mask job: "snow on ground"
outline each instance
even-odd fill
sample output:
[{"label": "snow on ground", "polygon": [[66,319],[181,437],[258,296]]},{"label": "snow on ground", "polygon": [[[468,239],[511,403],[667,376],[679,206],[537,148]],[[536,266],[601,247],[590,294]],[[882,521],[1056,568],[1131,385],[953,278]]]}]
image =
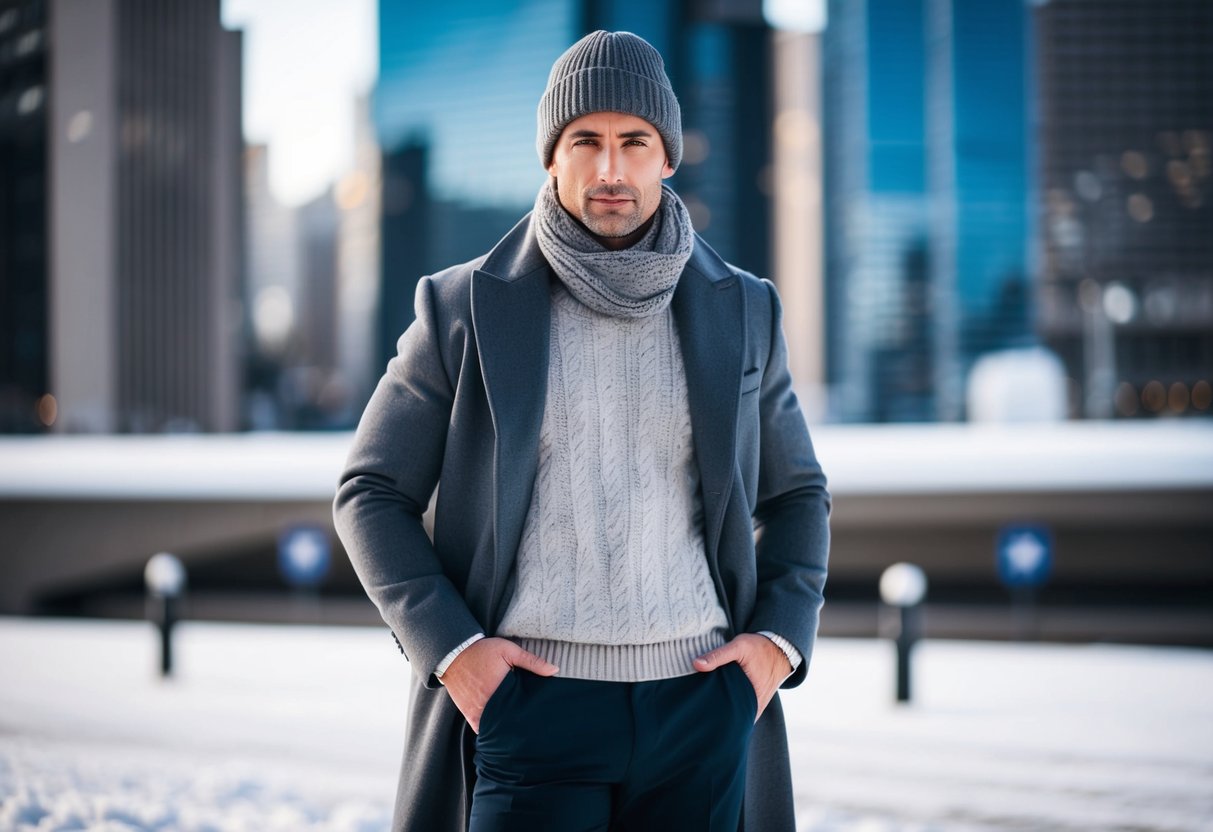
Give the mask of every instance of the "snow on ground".
[{"label": "snow on ground", "polygon": [[[178,674],[166,683],[156,676],[155,637],[149,625],[133,622],[0,619],[0,832],[39,830],[234,832],[381,832],[388,828],[404,726],[407,669],[385,628],[324,628],[185,623],[177,637]],[[826,639],[819,644],[807,684],[783,697],[789,720],[799,827],[814,832],[964,832],[975,830],[1213,830],[1213,652],[1180,649],[927,642],[916,648],[914,705],[894,705],[892,647],[882,642]]]},{"label": "snow on ground", "polygon": [[1194,650],[1114,646],[1028,645],[964,642],[925,642],[915,650],[913,706],[898,707],[891,701],[894,687],[892,647],[882,643],[825,640],[814,656],[807,686],[787,696],[795,782],[802,829],[845,829],[820,820],[841,809],[865,817],[865,829],[982,830],[1213,830],[1213,653]]},{"label": "snow on ground", "polygon": [[385,629],[296,628],[185,623],[175,641],[179,672],[167,683],[157,677],[156,637],[149,625],[129,622],[54,622],[0,618],[0,830],[177,830],[225,832],[382,832],[388,826],[403,733],[408,669]]}]

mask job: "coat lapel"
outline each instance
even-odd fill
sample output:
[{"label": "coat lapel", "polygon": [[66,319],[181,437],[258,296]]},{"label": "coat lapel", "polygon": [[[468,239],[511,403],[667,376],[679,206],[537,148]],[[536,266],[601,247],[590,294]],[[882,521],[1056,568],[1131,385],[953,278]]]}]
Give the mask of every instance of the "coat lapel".
[{"label": "coat lapel", "polygon": [[746,310],[739,280],[724,261],[698,236],[693,254],[679,281],[672,302],[686,376],[694,446],[701,479],[705,514],[705,542],[710,561],[715,565],[724,514],[734,480],[736,432],[743,366]]},{"label": "coat lapel", "polygon": [[538,443],[546,394],[550,323],[549,269],[536,244],[528,218],[524,218],[489,255],[472,277],[471,303],[474,332],[495,435],[493,467],[495,487],[493,527],[494,562],[488,627],[493,631],[504,611],[501,601],[518,546],[531,499],[538,458]]}]

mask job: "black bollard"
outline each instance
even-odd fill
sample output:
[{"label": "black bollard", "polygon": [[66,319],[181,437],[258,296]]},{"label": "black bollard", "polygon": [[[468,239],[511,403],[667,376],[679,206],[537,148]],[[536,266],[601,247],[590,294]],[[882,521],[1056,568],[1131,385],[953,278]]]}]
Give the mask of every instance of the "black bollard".
[{"label": "black bollard", "polygon": [[145,583],[149,594],[148,603],[149,617],[158,628],[160,647],[160,673],[163,678],[171,677],[173,669],[172,632],[177,619],[177,604],[186,584],[186,573],[179,559],[169,553],[158,553],[151,558],[145,568]]},{"label": "black bollard", "polygon": [[161,675],[167,677],[171,675],[173,666],[172,653],[172,630],[176,620],[175,609],[175,598],[165,596],[153,597],[151,602],[154,609],[153,618],[160,634]]},{"label": "black bollard", "polygon": [[902,606],[899,611],[900,625],[896,640],[897,660],[897,675],[896,696],[897,702],[909,702],[911,698],[911,650],[921,637],[921,603],[909,606]]},{"label": "black bollard", "polygon": [[896,702],[901,703],[910,702],[912,697],[911,674],[911,656],[913,648],[922,636],[922,601],[925,596],[927,584],[925,573],[916,565],[905,563],[898,563],[886,569],[880,578],[880,594],[885,604],[897,611],[896,619],[890,623],[888,635],[893,637],[896,649]]}]

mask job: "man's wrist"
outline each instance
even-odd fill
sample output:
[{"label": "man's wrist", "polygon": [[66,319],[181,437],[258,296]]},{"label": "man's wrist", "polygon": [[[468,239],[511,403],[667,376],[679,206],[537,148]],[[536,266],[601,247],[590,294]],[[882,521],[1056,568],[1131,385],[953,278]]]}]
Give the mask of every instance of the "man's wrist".
[{"label": "man's wrist", "polygon": [[756,634],[764,636],[774,643],[783,652],[787,659],[791,668],[791,672],[794,673],[802,662],[803,658],[798,649],[786,639],[771,631],[763,630]]},{"label": "man's wrist", "polygon": [[448,653],[436,667],[434,673],[436,677],[440,680],[453,661],[466,649],[479,640],[485,638],[485,634],[481,632],[469,638]]}]

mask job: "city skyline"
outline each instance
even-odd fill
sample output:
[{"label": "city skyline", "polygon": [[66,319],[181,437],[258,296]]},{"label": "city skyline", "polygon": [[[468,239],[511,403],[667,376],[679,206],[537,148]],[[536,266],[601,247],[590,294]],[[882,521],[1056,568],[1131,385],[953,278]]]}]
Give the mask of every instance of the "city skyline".
[{"label": "city skyline", "polygon": [[[315,16],[281,0],[206,0],[207,15],[246,26],[218,51],[163,55],[156,44],[174,27],[197,39],[188,18],[144,16],[142,0],[104,0],[106,26],[50,38],[42,0],[1,0],[0,5],[0,163],[4,341],[0,343],[0,405],[6,431],[332,429],[350,426],[410,319],[416,278],[483,252],[530,208],[545,174],[534,152],[534,106],[552,60],[586,29],[637,30],[661,51],[683,110],[686,156],[672,184],[686,203],[697,230],[727,260],[774,281],[780,290],[797,392],[816,421],[958,421],[973,418],[1132,418],[1213,414],[1213,254],[1199,229],[1207,224],[1213,121],[1208,73],[1213,7],[1189,0],[1114,6],[1056,0],[1039,6],[1006,0],[971,7],[952,0],[835,2],[815,20],[776,29],[772,3],[660,2],[645,7],[599,0],[454,1],[438,8],[364,0],[346,10],[315,0]],[[81,70],[84,54],[53,47],[91,39],[108,49],[95,72]],[[161,99],[174,81],[154,69],[179,58],[196,86]],[[1040,401],[1040,407],[972,407],[974,391]],[[122,90],[116,108],[101,106],[108,88]]]}]

